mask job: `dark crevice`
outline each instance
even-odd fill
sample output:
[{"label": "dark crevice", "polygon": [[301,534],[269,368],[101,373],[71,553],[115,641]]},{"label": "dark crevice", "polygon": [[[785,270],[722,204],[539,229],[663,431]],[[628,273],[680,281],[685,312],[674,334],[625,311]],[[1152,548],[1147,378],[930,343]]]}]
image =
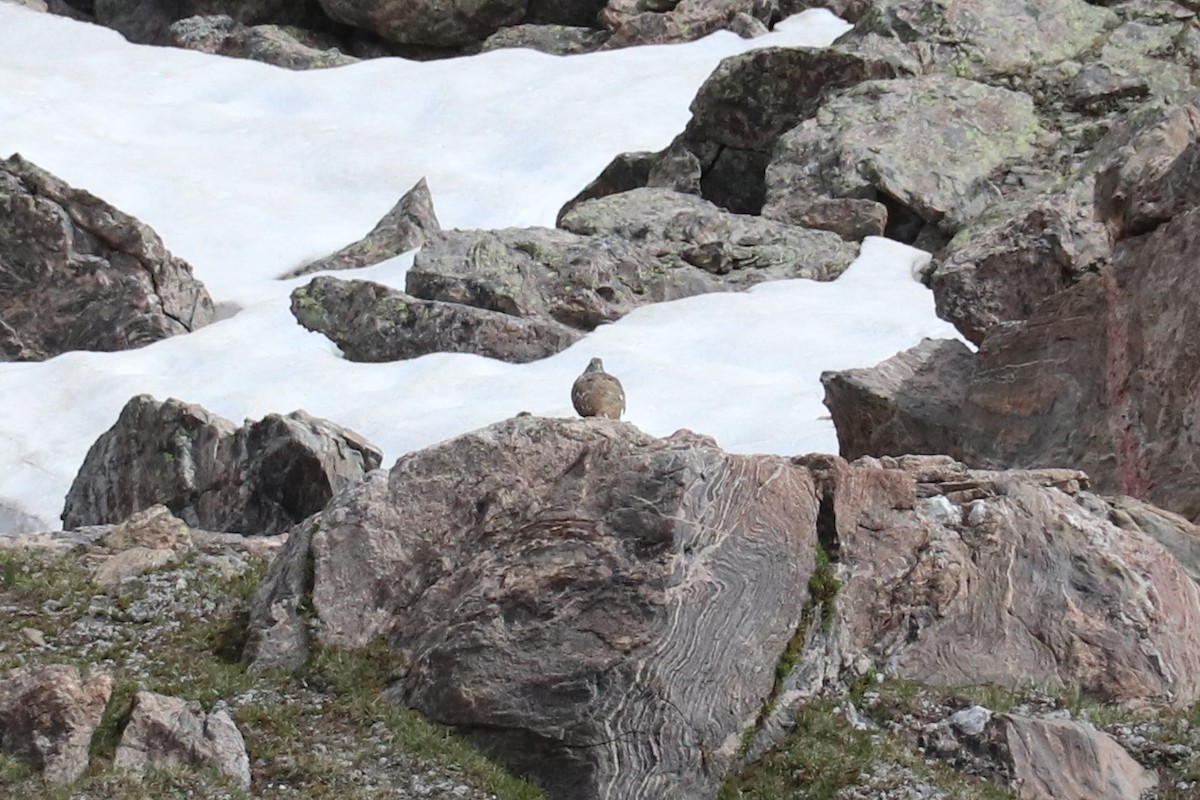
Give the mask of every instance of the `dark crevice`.
[{"label": "dark crevice", "polygon": [[816,523],[818,543],[830,561],[835,563],[839,561],[839,554],[840,544],[838,536],[834,495],[834,489],[831,485],[820,487],[821,493]]},{"label": "dark crevice", "polygon": [[907,244],[912,244],[917,240],[926,226],[926,221],[916,212],[897,199],[882,191],[877,191],[875,199],[887,208],[887,221],[884,235],[888,238]]}]

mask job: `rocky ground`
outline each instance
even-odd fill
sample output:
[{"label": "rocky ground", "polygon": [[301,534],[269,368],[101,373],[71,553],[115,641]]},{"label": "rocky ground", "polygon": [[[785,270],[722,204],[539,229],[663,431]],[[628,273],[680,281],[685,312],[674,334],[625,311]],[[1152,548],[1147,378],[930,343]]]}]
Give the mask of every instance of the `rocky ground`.
[{"label": "rocky ground", "polygon": [[[541,793],[488,763],[447,729],[432,725],[415,713],[378,702],[396,662],[384,648],[352,653],[330,649],[319,651],[305,670],[294,675],[250,673],[240,661],[248,603],[280,539],[195,534],[190,544],[162,550],[171,560],[159,566],[126,568],[119,582],[97,576],[123,552],[94,543],[102,528],[64,539],[52,535],[0,543],[0,685],[11,679],[15,671],[42,665],[67,665],[111,676],[102,715],[74,758],[82,777],[70,785],[46,785],[28,762],[7,754],[0,758],[0,795],[12,798],[288,798],[535,798]],[[141,691],[184,697],[210,712],[227,711],[244,738],[252,782],[246,787],[213,765],[188,764],[188,758],[151,765],[142,777],[113,766],[135,693]],[[0,688],[0,715],[5,717],[4,747],[16,749],[31,732],[20,727],[19,709],[6,706],[5,688]]]}]

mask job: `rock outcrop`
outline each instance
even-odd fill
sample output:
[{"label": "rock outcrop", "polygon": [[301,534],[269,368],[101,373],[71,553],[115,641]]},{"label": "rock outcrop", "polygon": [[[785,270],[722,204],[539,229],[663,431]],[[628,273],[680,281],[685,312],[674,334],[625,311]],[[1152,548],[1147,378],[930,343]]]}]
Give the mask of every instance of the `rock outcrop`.
[{"label": "rock outcrop", "polygon": [[426,244],[432,236],[441,230],[426,181],[422,178],[415,186],[403,195],[397,203],[364,238],[330,255],[309,263],[282,276],[286,278],[298,277],[320,271],[353,269],[372,265]]},{"label": "rock outcrop", "polygon": [[[796,229],[791,242],[780,236],[737,235],[736,223],[712,224],[719,213],[706,218],[672,200],[674,192],[648,197],[670,209],[664,238],[654,237],[652,226],[659,218],[657,202],[649,202],[633,211],[632,227],[645,231],[638,239],[600,232],[590,235],[543,229],[445,232],[420,251],[406,280],[409,293],[425,299],[464,303],[520,316],[543,316],[583,331],[619,318],[640,305],[710,292],[745,289],[764,280],[805,277],[831,280],[847,268],[857,253],[833,234]],[[582,208],[576,208],[563,222],[586,230]],[[747,218],[747,229],[769,227],[763,221]],[[592,203],[613,202],[610,197]],[[737,238],[725,242],[725,233]]]},{"label": "rock outcrop", "polygon": [[93,580],[99,588],[107,589],[117,586],[132,576],[140,575],[174,562],[192,550],[192,536],[187,526],[164,506],[157,505],[135,514],[106,532],[97,541],[97,548],[106,548],[113,553],[100,561],[93,573]]},{"label": "rock outcrop", "polygon": [[[814,115],[824,99],[863,81],[910,76],[921,72],[920,62],[907,51],[872,41],[835,45],[827,49],[764,47],[725,59],[700,88],[691,105],[692,119],[673,144],[659,153],[627,154],[617,157],[601,175],[564,206],[559,218],[580,202],[612,193],[648,186],[665,186],[698,194],[721,207],[742,214],[759,214],[765,199],[765,171],[779,136]],[[685,165],[687,176],[678,176],[679,166]]]},{"label": "rock outcrop", "polygon": [[268,23],[278,25],[320,25],[323,17],[314,0],[177,0],[168,3],[150,2],[143,0],[67,0],[70,4],[91,15],[97,23],[116,30],[132,42],[148,44],[169,44],[171,39],[170,26],[176,21],[196,16],[228,16],[240,23],[251,26]]},{"label": "rock outcrop", "polygon": [[1086,56],[1091,49],[1102,42],[1105,33],[1117,25],[1118,19],[1112,11],[1080,0],[1039,0],[1035,4],[1016,0],[872,0],[869,11],[862,15],[850,36],[879,35],[895,37],[901,41],[928,44],[934,64],[940,69],[974,78],[1019,73],[1043,65]]},{"label": "rock outcrop", "polygon": [[557,55],[571,55],[595,51],[600,48],[608,38],[608,32],[587,27],[557,25],[523,24],[503,28],[487,38],[480,47],[483,52],[507,48],[526,48]]},{"label": "rock outcrop", "polygon": [[[614,420],[543,420],[526,415],[401,458],[389,473],[373,473],[294,533],[252,602],[249,658],[255,670],[302,665],[311,646],[359,648],[383,641],[410,666],[389,692],[390,698],[468,732],[506,764],[535,775],[555,797],[708,795],[747,741],[755,753],[782,734],[784,720],[815,693],[870,669],[927,685],[1036,685],[1121,702],[1189,706],[1200,696],[1200,589],[1172,551],[1194,557],[1200,529],[1132,500],[1110,501],[1086,491],[1087,475],[1073,470],[978,472],[943,456],[872,459],[737,457],[686,431],[658,440]],[[610,735],[635,723],[645,734],[630,740]],[[818,543],[828,565],[816,571]]]},{"label": "rock outcrop", "polygon": [[82,776],[88,765],[88,750],[93,732],[100,721],[113,687],[112,677],[101,671],[82,673],[77,667],[64,665],[17,667],[0,674],[0,752],[16,759],[40,773],[47,782],[54,784],[70,783]]},{"label": "rock outcrop", "polygon": [[1115,119],[1112,129],[1097,142],[1082,162],[1047,188],[1023,192],[996,204],[964,227],[935,259],[925,279],[935,296],[939,315],[955,324],[964,335],[977,344],[1000,323],[1027,320],[1042,301],[1112,262],[1114,240],[1147,232],[1188,206],[1187,189],[1166,189],[1167,196],[1155,198],[1156,188],[1173,168],[1187,174],[1185,150],[1200,134],[1200,107],[1193,101],[1175,103],[1157,102]]},{"label": "rock outcrop", "polygon": [[518,316],[455,302],[424,300],[370,281],[347,281],[320,276],[307,285],[292,291],[292,313],[304,328],[324,334],[336,344],[349,361],[382,362],[413,358],[436,352],[457,352],[472,353],[513,363],[524,363],[551,356],[575,343],[583,333],[553,320]]},{"label": "rock outcrop", "polygon": [[299,606],[311,607],[320,623],[318,639],[325,646],[361,647],[380,637],[406,656],[407,673],[390,691],[391,698],[469,732],[485,749],[538,778],[556,798],[711,796],[774,681],[775,663],[797,624],[814,558],[818,501],[806,472],[778,457],[731,457],[705,438],[684,431],[660,441],[610,419],[560,420],[519,417],[400,459],[389,474],[376,472],[310,523],[295,530],[253,601],[249,655],[255,668],[298,665],[305,657],[308,634]]},{"label": "rock outcrop", "polygon": [[190,265],[169,253],[157,235],[145,225],[85,191],[76,189],[16,154],[0,162],[0,361],[39,361],[73,350],[117,351],[135,348],[201,327],[212,320],[214,306],[202,283],[194,278]]},{"label": "rock outcrop", "polygon": [[114,757],[114,766],[139,773],[149,768],[185,767],[194,769],[211,768],[228,776],[244,788],[249,788],[251,781],[250,765],[243,736],[226,711],[205,712],[199,703],[140,690],[134,696],[131,714],[123,732]]},{"label": "rock outcrop", "polygon": [[161,503],[190,526],[212,530],[266,535],[280,532],[323,508],[336,492],[356,482],[381,463],[381,452],[352,431],[299,411],[284,415],[272,414],[240,428],[200,407],[175,400],[160,401],[143,394],[128,401],[114,426],[92,445],[66,499],[63,518],[65,528],[120,522],[142,510]]},{"label": "rock outcrop", "polygon": [[661,44],[691,41],[723,29],[730,29],[747,39],[767,31],[767,26],[778,17],[778,0],[679,0],[630,4],[618,0],[610,3],[600,15],[600,20],[612,32],[602,49],[613,49],[638,45]]},{"label": "rock outcrop", "polygon": [[[1135,524],[1124,524],[1115,504],[1087,491],[1085,474],[1068,470],[974,472],[947,457],[863,459],[850,464],[825,456],[802,461],[814,470],[834,521],[841,588],[832,626],[850,653],[867,655],[885,672],[927,684],[949,686],[982,683],[1060,687],[1115,701],[1151,701],[1187,707],[1200,696],[1200,589],[1166,546]],[[1183,538],[1196,541],[1200,530],[1177,517],[1174,526]]]},{"label": "rock outcrop", "polygon": [[293,70],[330,68],[356,63],[359,59],[344,54],[337,49],[336,43],[322,42],[314,35],[304,36],[302,32],[277,25],[261,25],[247,26],[226,15],[191,17],[174,22],[167,30],[171,45],[221,56],[250,59]]},{"label": "rock outcrop", "polygon": [[766,171],[766,215],[779,206],[794,209],[804,200],[823,197],[867,199],[889,205],[888,234],[912,242],[927,223],[950,235],[974,218],[999,197],[997,185],[1004,167],[1031,155],[1040,129],[1029,96],[946,75],[930,75],[911,79],[864,82],[821,104],[814,116],[779,137]]},{"label": "rock outcrop", "polygon": [[998,722],[1012,766],[1012,783],[1017,787],[1020,800],[1090,800],[1094,798],[1111,798],[1115,800],[1139,800],[1157,785],[1154,775],[1143,768],[1111,737],[1098,731],[1090,724],[1076,721],[1036,719],[1013,715],[1001,715]]},{"label": "rock outcrop", "polygon": [[[957,417],[943,411],[937,424],[909,430],[902,446],[924,452],[958,439],[962,446],[952,452],[974,465],[993,468],[1067,465],[1087,471],[1099,490],[1134,495],[1195,520],[1200,519],[1199,480],[1190,443],[1195,440],[1200,367],[1192,345],[1200,320],[1190,300],[1200,219],[1200,117],[1191,105],[1166,110],[1154,108],[1113,135],[1114,141],[1098,149],[1097,161],[1105,166],[1094,176],[1096,220],[1107,230],[1109,256],[1036,304],[1023,321],[1006,324],[995,322],[968,326],[987,329],[973,365],[952,368],[957,386],[944,392],[963,401]],[[844,403],[833,415],[844,433],[846,453],[868,452],[889,437],[869,432],[870,420],[903,419],[908,412],[859,407],[860,397],[830,395],[831,403]],[[888,364],[866,381],[887,383],[895,364]],[[1119,149],[1116,142],[1144,143],[1144,149]],[[893,395],[902,404],[913,400],[910,392]],[[997,306],[982,305],[984,315]]]},{"label": "rock outcrop", "polygon": [[725,212],[701,198],[661,188],[644,188],[582,202],[561,218],[561,229],[530,228],[434,233],[416,256],[406,278],[406,294],[369,282],[344,283],[322,277],[292,293],[292,312],[303,326],[331,337],[351,360],[371,361],[410,358],[432,352],[469,352],[519,363],[545,357],[563,349],[602,323],[614,321],[642,305],[712,292],[743,290],[764,281],[797,278],[832,280],[842,273],[857,255],[857,248],[832,232],[808,229],[762,218]]},{"label": "rock outcrop", "polygon": [[887,360],[874,367],[822,373],[821,379],[825,390],[825,405],[829,408],[837,433],[841,457],[851,460],[864,456],[897,456],[912,454],[963,456],[963,440],[968,434],[960,428],[962,404],[975,364],[974,354],[961,341],[925,339],[922,343]]}]

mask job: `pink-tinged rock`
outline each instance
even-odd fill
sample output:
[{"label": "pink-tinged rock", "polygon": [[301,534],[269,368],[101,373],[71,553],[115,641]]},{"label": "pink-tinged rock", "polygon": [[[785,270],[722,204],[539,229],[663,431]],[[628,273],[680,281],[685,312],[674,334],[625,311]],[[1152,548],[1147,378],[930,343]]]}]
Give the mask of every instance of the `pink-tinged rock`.
[{"label": "pink-tinged rock", "polygon": [[[830,457],[809,460],[832,506],[843,587],[836,604],[849,653],[866,654],[888,673],[925,683],[949,686],[984,683],[1065,687],[1108,699],[1189,705],[1200,696],[1200,588],[1167,548],[1137,527],[1113,524],[1119,508],[1084,489],[1087,476],[1071,470],[973,471],[945,457],[914,457],[863,459],[852,464]],[[1179,535],[1197,538],[1197,530],[1181,519]]]},{"label": "pink-tinged rock", "polygon": [[713,796],[772,687],[777,662],[800,619],[815,558],[817,501],[808,472],[777,456],[730,456],[705,437],[683,431],[659,440],[615,419],[547,419],[525,416],[496,424],[400,459],[388,475],[378,471],[292,534],[252,603],[249,654],[256,667],[295,666],[304,658],[308,634],[301,606],[314,610],[323,644],[357,649],[381,637],[404,656],[409,669],[388,694],[440,722],[459,726],[508,765],[537,778],[551,797],[583,800]]},{"label": "pink-tinged rock", "polygon": [[186,767],[191,768],[212,768],[230,777],[246,789],[251,783],[250,765],[243,737],[233,721],[225,711],[219,711],[206,714],[198,703],[144,691],[135,695],[130,719],[123,733],[114,758],[114,766],[139,773],[148,768]]},{"label": "pink-tinged rock", "polygon": [[1113,739],[1084,721],[1037,719],[1015,715],[1000,715],[996,722],[1002,729],[1012,771],[1012,784],[1021,800],[1138,800],[1158,783],[1155,776],[1143,768]]},{"label": "pink-tinged rock", "polygon": [[70,783],[79,778],[87,768],[90,740],[107,704],[114,684],[111,675],[96,671],[81,673],[77,667],[62,665],[14,668],[0,675],[0,750],[41,772],[44,779],[51,783]]}]

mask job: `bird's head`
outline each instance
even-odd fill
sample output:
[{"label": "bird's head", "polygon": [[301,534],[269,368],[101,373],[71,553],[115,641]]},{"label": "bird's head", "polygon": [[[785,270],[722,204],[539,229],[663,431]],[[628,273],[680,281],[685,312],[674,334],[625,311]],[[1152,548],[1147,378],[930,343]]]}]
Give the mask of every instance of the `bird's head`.
[{"label": "bird's head", "polygon": [[604,368],[603,363],[601,358],[595,357],[590,360],[589,364],[585,370],[585,373],[604,373]]}]

